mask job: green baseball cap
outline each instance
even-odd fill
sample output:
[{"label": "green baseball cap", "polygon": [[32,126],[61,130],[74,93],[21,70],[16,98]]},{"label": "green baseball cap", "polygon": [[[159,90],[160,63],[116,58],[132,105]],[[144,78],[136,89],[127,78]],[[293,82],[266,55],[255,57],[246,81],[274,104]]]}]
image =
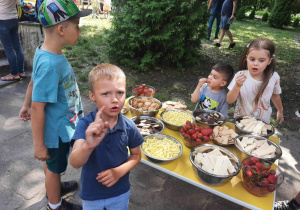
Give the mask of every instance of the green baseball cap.
[{"label": "green baseball cap", "polygon": [[91,14],[91,10],[79,11],[79,10],[75,3],[71,0],[44,0],[40,7],[39,8],[38,14],[38,18],[43,27],[50,27],[58,24],[72,18],[78,18],[87,16]]}]

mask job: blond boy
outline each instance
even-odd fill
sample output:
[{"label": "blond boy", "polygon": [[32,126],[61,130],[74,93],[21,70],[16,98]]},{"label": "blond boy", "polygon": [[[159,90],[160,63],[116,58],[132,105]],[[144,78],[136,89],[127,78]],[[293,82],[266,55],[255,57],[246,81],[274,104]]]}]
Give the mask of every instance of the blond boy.
[{"label": "blond boy", "polygon": [[[69,160],[71,165],[75,168],[82,167],[80,196],[83,201],[83,210],[102,209],[128,209],[128,206],[130,194],[129,171],[138,164],[141,158],[140,146],[143,142],[143,138],[134,123],[129,119],[120,113],[125,103],[126,91],[126,77],[122,70],[114,65],[105,63],[97,66],[90,72],[89,77],[90,90],[89,95],[91,100],[96,103],[97,108],[88,115],[80,120],[71,142],[74,146]],[[128,147],[130,154],[128,158]]]}]

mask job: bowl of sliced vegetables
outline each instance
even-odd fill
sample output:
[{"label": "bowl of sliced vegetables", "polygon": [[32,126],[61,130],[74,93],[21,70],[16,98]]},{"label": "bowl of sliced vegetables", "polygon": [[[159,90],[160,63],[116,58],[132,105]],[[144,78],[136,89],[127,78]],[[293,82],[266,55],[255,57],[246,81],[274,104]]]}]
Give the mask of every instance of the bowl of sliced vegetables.
[{"label": "bowl of sliced vegetables", "polygon": [[187,121],[191,121],[189,122],[193,123],[195,122],[195,119],[192,114],[189,113],[185,111],[181,110],[169,109],[171,110],[166,110],[161,113],[160,115],[161,119],[164,123],[166,127],[172,130],[179,131],[183,125],[185,125]]},{"label": "bowl of sliced vegetables", "polygon": [[183,147],[181,143],[176,139],[170,136],[161,134],[151,134],[153,135],[148,135],[144,137],[144,141],[142,145],[141,144],[141,149],[144,154],[147,158],[149,160],[152,162],[157,163],[165,163],[176,159],[181,156],[181,155],[183,151]]}]

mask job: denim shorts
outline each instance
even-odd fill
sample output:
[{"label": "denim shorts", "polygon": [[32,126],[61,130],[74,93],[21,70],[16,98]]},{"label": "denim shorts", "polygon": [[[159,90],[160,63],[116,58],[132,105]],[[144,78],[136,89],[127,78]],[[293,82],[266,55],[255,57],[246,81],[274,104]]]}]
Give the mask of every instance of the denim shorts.
[{"label": "denim shorts", "polygon": [[65,172],[67,168],[69,154],[70,148],[70,144],[69,142],[65,143],[59,138],[59,148],[48,148],[48,153],[50,157],[50,159],[46,160],[47,167],[51,172],[60,174],[61,173]]},{"label": "denim shorts", "polygon": [[106,199],[95,200],[91,201],[87,200],[82,200],[83,208],[85,210],[105,210],[103,209],[110,210],[128,210],[129,199],[130,195],[130,191],[127,192],[118,196]]},{"label": "denim shorts", "polygon": [[230,24],[228,24],[228,22],[230,18],[230,17],[225,16],[221,16],[220,28],[224,30],[229,30]]}]

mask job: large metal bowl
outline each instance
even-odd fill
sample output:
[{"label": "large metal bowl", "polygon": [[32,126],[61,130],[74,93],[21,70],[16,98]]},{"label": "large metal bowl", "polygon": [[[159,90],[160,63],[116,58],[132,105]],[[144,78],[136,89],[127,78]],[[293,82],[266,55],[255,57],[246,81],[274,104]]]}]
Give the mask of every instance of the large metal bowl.
[{"label": "large metal bowl", "polygon": [[[193,111],[193,115],[195,118],[196,122],[202,123],[210,126],[220,126],[226,123],[227,119],[222,113],[212,110],[206,109],[205,109],[197,109]],[[200,120],[196,117],[198,116],[201,116],[201,118],[204,118],[211,114],[217,114],[221,117],[218,120],[219,123],[213,123],[205,122],[204,120]]]},{"label": "large metal bowl", "polygon": [[166,110],[161,113],[160,115],[161,119],[164,123],[166,127],[170,129],[175,131],[179,131],[180,130],[182,126],[186,124],[186,121],[182,122],[182,124],[181,125],[177,125],[173,124],[172,123],[165,120],[164,118],[164,114],[168,113],[169,112],[179,112],[184,113],[191,117],[191,123],[195,123],[195,119],[192,114],[191,114],[187,112],[182,110],[170,109],[171,110]]},{"label": "large metal bowl", "polygon": [[[152,123],[158,124],[159,126],[157,130],[158,131],[154,133],[157,134],[161,133],[164,130],[165,126],[163,122],[160,120],[154,117],[144,116],[134,116],[136,117],[132,117],[131,119],[137,126],[137,122],[142,120],[146,120],[151,122]],[[139,129],[141,134],[142,134],[142,136],[150,135],[152,133],[148,134],[145,133]],[[153,132],[152,134],[154,134]]]},{"label": "large metal bowl", "polygon": [[[162,104],[158,99],[150,97],[143,96],[139,96],[137,97],[133,97],[129,99],[128,104],[129,107],[132,115],[135,116],[146,116],[155,117],[159,111],[160,107],[161,109]],[[140,109],[134,108],[131,104],[134,99],[136,99],[137,98],[147,98],[152,99],[156,101],[160,104],[158,108],[155,110],[148,111],[144,111]]]},{"label": "large metal bowl", "polygon": [[149,154],[144,151],[142,146],[143,144],[140,146],[141,150],[148,159],[153,162],[156,163],[160,164],[168,162],[176,159],[181,156],[181,155],[183,151],[183,147],[182,145],[178,140],[173,137],[167,135],[159,134],[151,134],[153,135],[148,135],[144,137],[144,140],[146,143],[147,139],[155,137],[159,140],[164,140],[162,139],[167,138],[173,141],[179,145],[180,147],[180,153],[175,157],[167,159],[161,159],[150,156]]},{"label": "large metal bowl", "polygon": [[[264,137],[257,135],[250,134],[246,135],[240,135],[236,137],[234,142],[235,146],[237,149],[237,156],[241,161],[245,159],[245,158],[252,157],[256,157],[260,159],[269,161],[273,163],[282,156],[282,151],[280,147],[277,144],[270,140]],[[243,150],[237,142],[237,139],[241,140],[243,137],[249,137],[254,138],[257,140],[267,140],[268,144],[270,145],[274,145],[276,148],[275,157],[273,158],[264,158],[257,156],[254,155]]]},{"label": "large metal bowl", "polygon": [[[247,116],[246,115],[242,116],[238,116],[234,118],[235,122],[236,130],[237,133],[241,135],[244,134],[252,134],[257,135],[268,138],[268,137],[272,136],[275,132],[275,129],[273,125],[259,118],[254,117],[254,118],[265,123],[266,124],[271,125],[272,129],[271,131],[267,131],[269,132],[265,135],[262,135],[255,133],[250,132],[241,128],[241,127],[237,125],[239,121],[240,122],[243,118]],[[248,116],[246,117],[252,117],[254,116]]]},{"label": "large metal bowl", "polygon": [[[225,184],[231,180],[231,179],[239,173],[241,169],[241,165],[239,160],[233,153],[226,149],[216,145],[204,144],[195,147],[191,150],[190,155],[190,160],[193,166],[193,168],[194,172],[199,180],[209,185],[213,185],[218,186]],[[215,149],[215,148],[219,148],[220,152],[224,155],[227,155],[234,166],[236,170],[236,172],[230,175],[220,176],[222,175],[216,175],[208,172],[204,170],[200,167],[194,162],[195,153],[199,152],[204,153],[210,152],[211,151]]]}]

